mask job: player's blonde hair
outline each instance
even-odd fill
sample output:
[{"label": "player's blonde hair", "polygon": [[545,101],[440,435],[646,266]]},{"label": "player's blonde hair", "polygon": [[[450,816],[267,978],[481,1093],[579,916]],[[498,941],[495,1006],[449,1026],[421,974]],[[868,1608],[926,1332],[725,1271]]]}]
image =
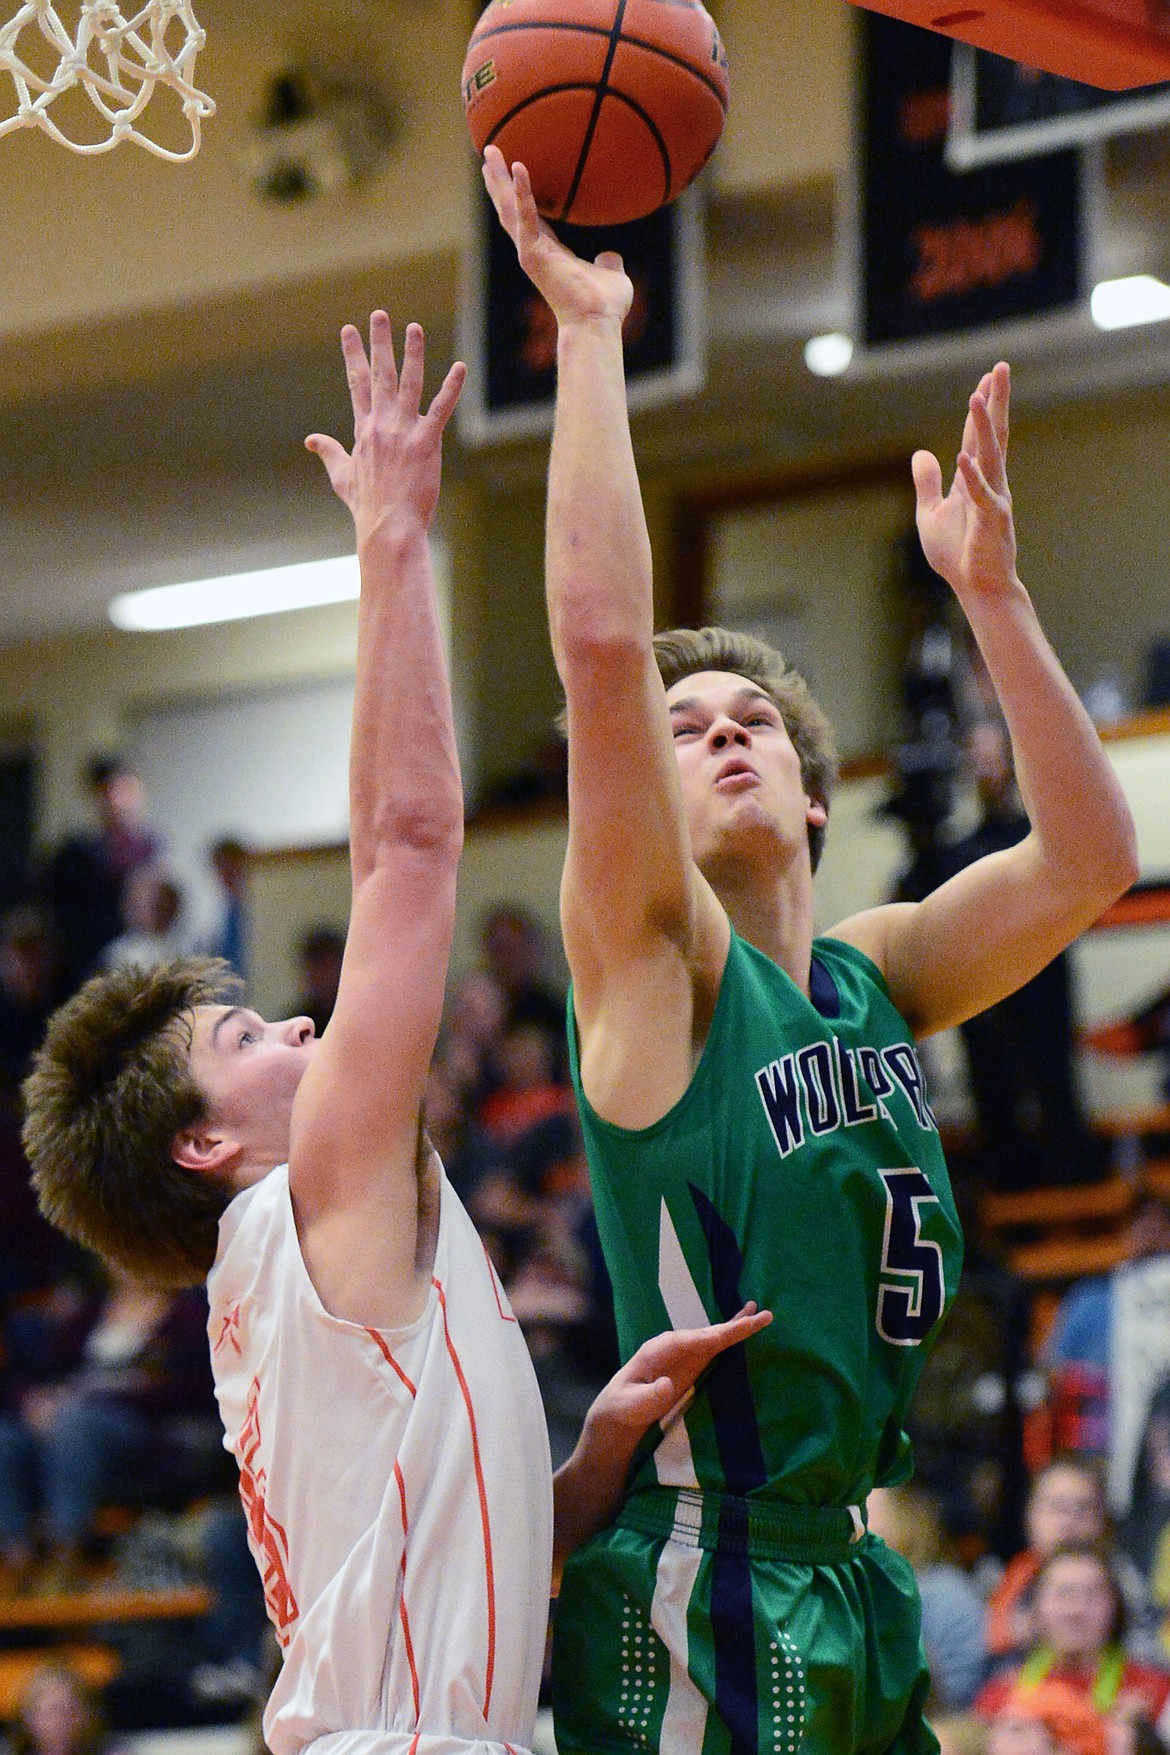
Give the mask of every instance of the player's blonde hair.
[{"label": "player's blonde hair", "polygon": [[[704,671],[730,672],[755,684],[776,705],[800,761],[802,782],[809,797],[827,808],[838,776],[838,755],[830,721],[813,697],[803,677],[787,663],[779,651],[753,635],[717,627],[672,630],[654,635],[654,655],[666,690],[685,677]],[[823,851],[826,830],[823,825],[809,826],[811,868],[816,871]]]},{"label": "player's blonde hair", "polygon": [[23,1141],[42,1212],[56,1226],[122,1271],[159,1286],[176,1287],[202,1282],[214,1264],[219,1220],[234,1191],[225,1180],[180,1166],[171,1155],[176,1135],[208,1116],[207,1099],[190,1072],[189,1061],[195,1006],[229,999],[240,986],[225,962],[207,958],[186,958],[154,968],[129,967],[92,978],[54,1014],[24,1087],[25,1115]]}]

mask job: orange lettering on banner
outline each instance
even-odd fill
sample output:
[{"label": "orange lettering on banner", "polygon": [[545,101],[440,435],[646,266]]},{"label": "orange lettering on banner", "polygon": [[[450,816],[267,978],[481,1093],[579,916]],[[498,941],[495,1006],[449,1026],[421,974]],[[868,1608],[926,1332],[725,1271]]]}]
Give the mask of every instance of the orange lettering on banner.
[{"label": "orange lettering on banner", "polygon": [[946,86],[933,89],[909,93],[903,99],[898,112],[898,133],[903,142],[910,145],[925,145],[945,140],[948,129],[950,109],[950,93]]},{"label": "orange lettering on banner", "polygon": [[266,1605],[281,1645],[286,1645],[299,1611],[288,1577],[288,1542],[285,1530],[268,1512],[265,1500],[266,1472],[259,1462],[261,1438],[258,1408],[259,1383],[256,1377],[250,1389],[245,1421],[236,1441],[236,1450],[240,1473],[239,1486],[248,1526],[249,1540],[260,1567]]},{"label": "orange lettering on banner", "polygon": [[921,225],[912,234],[919,258],[907,290],[919,303],[930,303],[944,297],[966,294],[981,287],[996,287],[1016,276],[1033,273],[1043,258],[1036,205],[1030,200],[1020,200],[1013,208],[975,220],[959,219],[940,225]]}]

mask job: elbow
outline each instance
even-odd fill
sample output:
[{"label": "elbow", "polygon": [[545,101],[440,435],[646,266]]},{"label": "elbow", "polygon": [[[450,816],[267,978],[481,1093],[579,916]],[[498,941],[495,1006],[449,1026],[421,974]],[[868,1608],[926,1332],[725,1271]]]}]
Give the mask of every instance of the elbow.
[{"label": "elbow", "polygon": [[560,617],[552,630],[559,674],[567,692],[577,686],[594,686],[620,683],[645,671],[652,631],[621,625],[617,618],[584,618]]}]

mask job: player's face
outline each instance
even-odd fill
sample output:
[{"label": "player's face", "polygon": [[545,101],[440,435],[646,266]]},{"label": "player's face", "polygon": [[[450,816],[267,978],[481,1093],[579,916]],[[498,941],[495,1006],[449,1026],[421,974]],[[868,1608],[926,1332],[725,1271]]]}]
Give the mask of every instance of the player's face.
[{"label": "player's face", "polygon": [[746,836],[765,836],[792,848],[806,846],[809,823],[825,821],[823,807],[813,803],[805,792],[799,760],[778,707],[757,685],[734,673],[707,671],[682,678],[668,690],[667,701],[694,855],[700,866]]},{"label": "player's face", "polygon": [[315,1048],[314,1025],[309,1017],[295,1017],[277,1022],[265,1022],[255,1011],[237,1006],[197,1006],[189,1062],[193,1077],[209,1101],[211,1123],[240,1141],[248,1155],[277,1162],[287,1157],[293,1100]]}]

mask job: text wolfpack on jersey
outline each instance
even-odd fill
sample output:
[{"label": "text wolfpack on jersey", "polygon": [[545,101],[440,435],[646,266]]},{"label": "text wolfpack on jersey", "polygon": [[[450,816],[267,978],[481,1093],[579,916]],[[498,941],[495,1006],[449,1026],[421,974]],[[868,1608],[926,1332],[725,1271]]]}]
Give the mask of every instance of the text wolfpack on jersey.
[{"label": "text wolfpack on jersey", "polygon": [[845,1048],[835,1040],[816,1042],[773,1061],[756,1072],[755,1080],[780,1156],[785,1157],[804,1143],[806,1136],[820,1137],[842,1127],[858,1126],[875,1120],[881,1115],[892,1121],[885,1101],[896,1092],[905,1093],[920,1129],[937,1133],[937,1124],[929,1104],[923,1072],[915,1048],[907,1042],[880,1049],[872,1046]]}]

